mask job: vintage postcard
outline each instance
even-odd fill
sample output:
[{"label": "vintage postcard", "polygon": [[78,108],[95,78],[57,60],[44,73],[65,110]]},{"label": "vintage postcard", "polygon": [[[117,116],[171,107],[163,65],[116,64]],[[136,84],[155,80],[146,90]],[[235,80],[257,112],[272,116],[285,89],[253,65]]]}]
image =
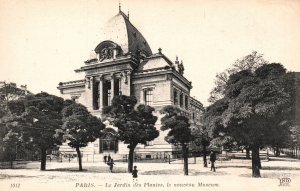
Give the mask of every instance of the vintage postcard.
[{"label": "vintage postcard", "polygon": [[229,0],[108,0],[0,0],[0,52],[1,57],[0,84],[0,191],[67,190],[75,191],[138,190],[299,190],[300,184],[300,42],[300,0],[251,0],[247,1]]}]

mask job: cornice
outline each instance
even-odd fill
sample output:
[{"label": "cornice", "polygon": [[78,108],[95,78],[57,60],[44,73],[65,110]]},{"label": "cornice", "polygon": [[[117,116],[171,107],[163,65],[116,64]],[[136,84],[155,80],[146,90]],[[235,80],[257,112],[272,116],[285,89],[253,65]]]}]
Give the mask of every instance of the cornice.
[{"label": "cornice", "polygon": [[59,88],[59,90],[68,88],[73,87],[80,87],[85,86],[85,79],[80,80],[65,82],[60,82],[58,87],[57,88],[58,90]]},{"label": "cornice", "polygon": [[130,55],[128,55],[128,56],[120,58],[114,59],[106,60],[102,62],[98,62],[91,64],[85,64],[87,65],[80,68],[81,69],[76,69],[75,72],[81,72],[96,69],[101,68],[114,66],[124,64],[124,63],[131,64],[135,67],[133,68],[137,67],[138,60],[134,57]]}]

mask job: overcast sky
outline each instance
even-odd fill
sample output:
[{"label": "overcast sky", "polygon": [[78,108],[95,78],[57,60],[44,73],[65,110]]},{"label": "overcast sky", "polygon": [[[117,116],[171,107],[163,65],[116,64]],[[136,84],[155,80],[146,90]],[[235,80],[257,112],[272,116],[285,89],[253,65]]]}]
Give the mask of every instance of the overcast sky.
[{"label": "overcast sky", "polygon": [[[235,60],[249,54],[254,51],[264,54],[265,60],[282,63],[290,71],[300,71],[300,1],[296,0],[263,0],[249,1],[235,0],[219,1],[209,0],[205,1],[169,0],[146,1],[136,0],[121,0],[122,11],[130,14],[130,20],[146,39],[155,54],[160,46],[165,55],[174,62],[176,55],[183,61],[185,68],[185,76],[192,82],[193,88],[190,95],[197,97],[207,107],[209,94],[214,86],[215,75],[231,66]],[[52,94],[59,95],[57,88],[59,82],[84,78],[73,71],[80,68],[89,57],[90,53],[102,39],[101,34],[101,29],[108,20],[118,13],[119,0],[106,1],[102,0],[0,0],[0,50],[1,60],[0,81],[16,82],[18,86],[22,84],[27,84],[29,90],[35,93],[45,91]]]}]

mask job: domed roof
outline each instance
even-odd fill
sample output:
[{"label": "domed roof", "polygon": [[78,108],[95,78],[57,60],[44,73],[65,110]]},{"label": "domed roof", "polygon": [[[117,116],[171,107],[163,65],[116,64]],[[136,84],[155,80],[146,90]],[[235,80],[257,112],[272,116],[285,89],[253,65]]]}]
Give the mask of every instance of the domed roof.
[{"label": "domed roof", "polygon": [[137,55],[138,51],[140,51],[147,56],[153,55],[152,54],[152,52],[146,40],[140,32],[133,26],[129,20],[129,18],[121,11],[119,11],[119,13],[107,22],[103,32],[104,32],[102,41],[111,41],[115,43],[120,46],[124,54],[130,52],[133,54]]}]

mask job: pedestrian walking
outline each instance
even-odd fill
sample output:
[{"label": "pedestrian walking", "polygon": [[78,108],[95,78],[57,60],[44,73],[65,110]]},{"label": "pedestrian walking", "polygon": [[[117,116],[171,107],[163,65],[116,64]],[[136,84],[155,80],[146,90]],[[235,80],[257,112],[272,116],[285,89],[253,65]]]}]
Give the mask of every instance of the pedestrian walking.
[{"label": "pedestrian walking", "polygon": [[104,163],[107,163],[107,156],[105,154],[104,159]]},{"label": "pedestrian walking", "polygon": [[211,151],[210,157],[211,167],[211,172],[213,170],[215,173],[215,167],[216,155],[214,151],[212,149]]},{"label": "pedestrian walking", "polygon": [[110,153],[107,158],[108,159],[107,162],[110,162],[112,158],[111,159]]},{"label": "pedestrian walking", "polygon": [[115,161],[111,158],[109,162],[107,163],[109,166],[110,171],[113,173],[113,165],[115,165],[114,162]]},{"label": "pedestrian walking", "polygon": [[132,171],[133,181],[135,181],[136,180],[138,176],[137,173],[138,173],[137,166],[134,166],[134,170]]}]

